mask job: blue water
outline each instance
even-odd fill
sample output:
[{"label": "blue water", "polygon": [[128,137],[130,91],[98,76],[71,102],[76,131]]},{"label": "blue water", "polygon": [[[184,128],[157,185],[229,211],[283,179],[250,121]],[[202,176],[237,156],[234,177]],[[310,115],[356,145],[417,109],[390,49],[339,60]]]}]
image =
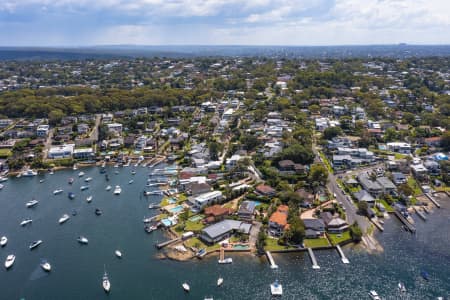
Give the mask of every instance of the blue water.
[{"label": "blue water", "polygon": [[[139,167],[135,176],[131,176],[131,168],[107,169],[111,180],[107,183],[97,168],[83,169],[87,177],[94,177],[87,192],[80,192],[79,187],[85,183],[77,177],[77,171],[68,170],[45,176],[46,182],[39,184],[41,177],[29,178],[11,178],[0,193],[0,235],[6,235],[9,239],[8,245],[0,250],[0,260],[2,264],[8,254],[13,253],[17,256],[15,265],[8,272],[0,265],[0,299],[63,300],[82,299],[202,299],[206,296],[212,296],[216,299],[270,299],[269,284],[278,279],[283,286],[284,294],[283,299],[368,299],[367,292],[375,288],[385,299],[400,299],[396,286],[399,281],[404,282],[408,291],[401,299],[433,299],[439,296],[450,296],[450,241],[449,237],[450,219],[450,202],[441,200],[442,208],[431,213],[426,223],[416,218],[417,232],[415,236],[403,231],[399,222],[394,217],[386,221],[385,232],[376,235],[386,251],[372,255],[351,246],[344,247],[344,251],[350,261],[349,265],[343,265],[336,251],[315,251],[321,270],[312,270],[310,259],[306,253],[285,254],[273,254],[279,269],[275,270],[270,269],[266,259],[246,254],[227,255],[233,257],[233,265],[218,265],[216,256],[182,263],[159,259],[155,244],[168,239],[159,230],[149,234],[145,233],[142,218],[158,212],[148,209],[148,204],[156,199],[142,196],[149,169]],[[109,273],[112,287],[110,295],[105,295],[101,286],[104,265]],[[54,269],[47,275],[38,267],[41,259],[47,259]],[[62,226],[57,223],[63,213],[70,214],[75,209],[79,213]],[[119,197],[105,190],[106,185],[122,185],[122,193]],[[41,202],[34,209],[27,209],[24,204],[33,197]],[[33,251],[28,250],[29,242],[42,238],[43,244]],[[18,225],[24,217],[32,217],[33,225],[23,228]],[[78,245],[76,239],[80,234],[90,239],[87,246]],[[189,294],[183,292],[181,284],[187,280],[192,288]],[[424,269],[431,275],[428,282],[422,279],[419,273]],[[220,275],[225,281],[221,288],[217,288],[215,282]],[[54,196],[51,192],[60,187],[64,189],[64,194]],[[122,250],[123,257],[120,261],[113,254],[116,249]],[[76,194],[75,200],[69,200],[66,194],[73,190]],[[95,216],[94,211],[97,206],[104,212],[101,216]],[[67,183],[69,176],[77,180],[71,187]],[[85,201],[87,195],[93,195],[92,204]],[[122,184],[134,178],[134,185]],[[117,175],[113,174],[115,169],[121,172]]]}]

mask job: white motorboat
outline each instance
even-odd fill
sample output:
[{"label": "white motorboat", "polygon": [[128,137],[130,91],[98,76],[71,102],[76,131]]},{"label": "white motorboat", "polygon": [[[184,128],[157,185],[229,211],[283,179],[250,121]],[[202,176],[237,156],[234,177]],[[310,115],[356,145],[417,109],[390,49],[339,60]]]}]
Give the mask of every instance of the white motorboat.
[{"label": "white motorboat", "polygon": [[135,175],[136,173],[135,169],[134,171],[133,169],[131,172],[132,175]]},{"label": "white motorboat", "polygon": [[73,165],[73,170],[77,170],[78,168],[76,164]]},{"label": "white motorboat", "polygon": [[0,189],[1,191],[4,187],[4,185],[2,184],[0,184]]},{"label": "white motorboat", "polygon": [[85,175],[85,173],[81,171],[78,173],[78,177],[81,177]]},{"label": "white motorboat", "polygon": [[83,191],[89,189],[89,185],[84,185],[80,187],[80,190]]},{"label": "white motorboat", "polygon": [[130,184],[131,184],[135,181],[133,180],[131,180],[127,183]]},{"label": "white motorboat", "polygon": [[7,244],[8,240],[6,236],[2,236],[0,240],[0,246],[3,247]]},{"label": "white motorboat", "polygon": [[41,244],[42,244],[42,240],[37,240],[35,241],[34,241],[30,244],[29,249],[32,250],[37,247]]},{"label": "white motorboat", "polygon": [[86,200],[89,204],[92,200],[93,198],[93,196],[92,195],[91,195],[87,197]]},{"label": "white motorboat", "polygon": [[81,244],[88,244],[88,240],[87,238],[83,236],[79,236],[77,239],[77,241]]},{"label": "white motorboat", "polygon": [[0,176],[0,183],[7,181],[9,179],[6,177]]},{"label": "white motorboat", "polygon": [[121,191],[122,191],[120,186],[118,185],[116,185],[113,193],[115,194],[113,195],[120,195]]},{"label": "white motorboat", "polygon": [[375,290],[371,290],[370,292],[369,290],[369,296],[372,298],[370,299],[377,300],[381,300],[380,296],[378,294]]},{"label": "white motorboat", "polygon": [[112,187],[109,185],[104,189],[107,191],[111,190]]},{"label": "white motorboat", "polygon": [[108,276],[107,272],[105,271],[103,276],[102,283],[102,284],[104,291],[108,293],[110,290],[111,286]]},{"label": "white motorboat", "polygon": [[186,283],[186,282],[182,284],[183,289],[187,292],[189,292],[190,291],[190,287],[188,283]]},{"label": "white motorboat", "polygon": [[29,200],[26,204],[26,207],[29,208],[33,207],[39,203],[40,202],[34,199],[30,201]]},{"label": "white motorboat", "polygon": [[222,285],[224,280],[223,279],[222,277],[219,277],[217,281],[217,286],[221,286]]},{"label": "white motorboat", "polygon": [[25,219],[19,224],[22,226],[26,226],[28,224],[32,223],[32,219],[27,218],[29,219]]},{"label": "white motorboat", "polygon": [[219,258],[218,263],[221,264],[231,264],[233,262],[232,258],[224,258],[226,259],[222,259],[220,260]]},{"label": "white motorboat", "polygon": [[204,300],[214,300],[213,297],[205,297]]},{"label": "white motorboat", "polygon": [[6,269],[8,269],[14,264],[16,256],[12,254],[10,255],[8,255],[6,259],[4,264]]},{"label": "white motorboat", "polygon": [[283,294],[282,285],[280,284],[279,283],[277,279],[275,282],[270,285],[271,293],[274,296],[281,296]]},{"label": "white motorboat", "polygon": [[84,178],[86,179],[83,181],[88,182],[92,181],[92,177],[86,177],[88,178]]},{"label": "white motorboat", "polygon": [[23,171],[20,175],[24,177],[29,177],[36,176],[37,174],[37,172],[30,169]]},{"label": "white motorboat", "polygon": [[39,180],[39,183],[43,183],[45,180],[46,179],[43,179]]},{"label": "white motorboat", "polygon": [[116,249],[115,254],[118,258],[122,258],[122,255],[121,251],[117,250]]},{"label": "white motorboat", "polygon": [[70,217],[68,214],[64,214],[59,220],[59,222],[58,220],[59,224],[62,224],[66,222]]},{"label": "white motorboat", "polygon": [[406,292],[406,289],[405,285],[401,282],[398,283],[398,288],[400,292]]},{"label": "white motorboat", "polygon": [[63,193],[63,189],[57,189],[53,191],[53,194],[56,195]]},{"label": "white motorboat", "polygon": [[51,270],[51,266],[49,262],[45,261],[43,261],[40,265],[43,270],[47,272],[50,272]]}]

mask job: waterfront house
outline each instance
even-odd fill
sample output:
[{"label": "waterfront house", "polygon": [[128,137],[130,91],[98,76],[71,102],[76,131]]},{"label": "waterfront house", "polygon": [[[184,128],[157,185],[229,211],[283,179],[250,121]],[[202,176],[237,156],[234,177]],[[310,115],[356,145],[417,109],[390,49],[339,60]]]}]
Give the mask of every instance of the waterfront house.
[{"label": "waterfront house", "polygon": [[372,195],[372,196],[377,197],[383,192],[383,189],[377,181],[372,181],[369,177],[369,175],[365,172],[361,173],[357,176],[359,182],[364,189]]},{"label": "waterfront house", "polygon": [[353,195],[358,202],[364,202],[368,203],[369,206],[373,206],[375,202],[375,198],[365,190],[360,190],[360,191],[353,193]]},{"label": "waterfront house", "polygon": [[189,189],[190,194],[194,196],[197,195],[205,193],[210,192],[212,188],[211,187],[208,183],[204,182],[200,183],[194,182],[195,183],[191,183]]},{"label": "waterfront house", "polygon": [[303,219],[305,230],[306,238],[318,238],[324,234],[325,232],[325,224],[323,220],[321,219]]},{"label": "waterfront house", "polygon": [[252,220],[254,216],[256,205],[257,204],[253,201],[249,201],[247,200],[242,202],[239,208],[238,213],[239,218],[245,220]]},{"label": "waterfront house", "polygon": [[223,196],[221,191],[213,191],[206,193],[198,195],[199,196],[191,197],[190,196],[189,201],[192,205],[193,210],[195,211],[199,211],[203,209],[205,207],[214,203],[216,203],[222,200]]},{"label": "waterfront house", "polygon": [[73,150],[73,157],[74,159],[87,160],[91,160],[95,158],[95,154],[93,148],[84,148],[80,149],[77,149]]},{"label": "waterfront house", "polygon": [[249,234],[251,229],[251,224],[240,221],[234,220],[229,220],[227,219],[204,228],[201,232],[200,239],[208,244],[213,244],[225,239],[231,236],[234,232],[238,232],[246,234]]},{"label": "waterfront house", "polygon": [[214,206],[206,207],[204,211],[204,215],[206,216],[205,222],[208,223],[212,223],[223,220],[226,216],[231,215],[234,211],[230,208],[226,208],[219,205],[212,205]]},{"label": "waterfront house", "polygon": [[376,182],[381,186],[383,194],[392,194],[396,191],[396,187],[392,181],[386,177],[382,176],[384,177],[378,177],[376,180]]},{"label": "waterfront house", "polygon": [[288,215],[289,207],[285,205],[280,205],[274,213],[270,216],[269,221],[269,233],[270,233],[275,236],[280,236],[284,231],[284,230],[288,228],[288,224],[287,219]]},{"label": "waterfront house", "polygon": [[48,152],[47,157],[50,159],[56,159],[67,158],[71,158],[74,150],[75,145],[73,144],[64,144],[64,145],[53,147],[52,146]]}]

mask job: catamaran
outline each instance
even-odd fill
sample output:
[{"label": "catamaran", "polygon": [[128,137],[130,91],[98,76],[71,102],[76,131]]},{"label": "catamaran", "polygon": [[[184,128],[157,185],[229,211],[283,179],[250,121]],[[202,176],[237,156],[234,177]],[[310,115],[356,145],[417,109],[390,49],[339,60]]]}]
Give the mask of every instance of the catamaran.
[{"label": "catamaran", "polygon": [[283,294],[282,285],[278,283],[278,280],[275,281],[275,282],[270,285],[271,293],[274,296],[281,296]]},{"label": "catamaran", "polygon": [[113,193],[115,194],[113,195],[120,195],[121,191],[122,191],[120,186],[118,185],[116,185]]}]

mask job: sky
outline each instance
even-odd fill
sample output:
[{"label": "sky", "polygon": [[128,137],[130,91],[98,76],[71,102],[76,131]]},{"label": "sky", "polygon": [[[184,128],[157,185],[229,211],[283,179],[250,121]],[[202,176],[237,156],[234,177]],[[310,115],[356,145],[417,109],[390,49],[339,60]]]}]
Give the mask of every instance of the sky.
[{"label": "sky", "polygon": [[414,44],[450,44],[450,0],[0,0],[0,46],[82,46],[127,44],[140,45],[340,45],[385,44],[409,43]]}]

